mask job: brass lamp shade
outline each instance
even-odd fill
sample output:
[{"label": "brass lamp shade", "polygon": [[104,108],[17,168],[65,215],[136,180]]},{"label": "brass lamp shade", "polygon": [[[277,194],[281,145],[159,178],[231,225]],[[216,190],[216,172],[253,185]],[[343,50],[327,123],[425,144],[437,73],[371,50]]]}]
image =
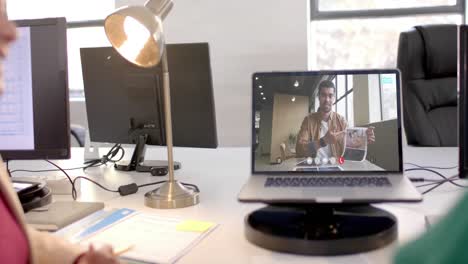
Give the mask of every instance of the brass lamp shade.
[{"label": "brass lamp shade", "polygon": [[164,51],[165,42],[163,32],[162,23],[159,17],[153,13],[148,8],[141,6],[131,6],[118,9],[113,13],[108,16],[105,20],[105,30],[107,37],[115,49],[127,60],[141,67],[148,68],[155,66],[161,61]]}]

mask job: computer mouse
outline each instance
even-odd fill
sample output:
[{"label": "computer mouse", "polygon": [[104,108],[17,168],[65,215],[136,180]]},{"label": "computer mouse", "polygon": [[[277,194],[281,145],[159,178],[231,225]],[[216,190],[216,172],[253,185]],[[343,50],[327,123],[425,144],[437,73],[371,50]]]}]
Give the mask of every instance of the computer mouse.
[{"label": "computer mouse", "polygon": [[311,157],[309,157],[306,159],[306,163],[309,165],[311,165],[313,161]]}]

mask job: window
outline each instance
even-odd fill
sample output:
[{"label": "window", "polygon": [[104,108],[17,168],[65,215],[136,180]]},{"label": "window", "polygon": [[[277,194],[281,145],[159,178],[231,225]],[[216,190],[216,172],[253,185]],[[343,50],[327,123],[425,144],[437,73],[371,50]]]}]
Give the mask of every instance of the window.
[{"label": "window", "polygon": [[464,21],[465,6],[463,0],[397,0],[393,1],[371,0],[311,0],[311,15],[309,65],[312,69],[346,69],[369,68],[396,68],[396,62],[398,42],[400,32],[407,30],[416,25],[431,24],[443,24],[447,23],[460,24]]},{"label": "window", "polygon": [[85,47],[90,47],[109,46],[111,45],[108,41],[104,31],[104,27],[79,27],[75,28],[69,28],[67,32],[68,44],[68,75],[69,79],[70,95],[76,97],[80,97],[84,96],[83,89],[84,89],[82,73],[80,52],[80,48]]},{"label": "window", "polygon": [[351,92],[347,94],[347,118],[348,124],[350,124],[354,125],[354,104],[353,106],[354,100],[354,95],[351,91],[353,90],[353,77],[350,75],[348,75],[347,78],[347,90]]},{"label": "window", "polygon": [[[366,103],[368,106],[367,110],[369,114],[369,123],[373,123],[397,118],[396,87],[396,76],[393,74],[378,74],[374,75],[369,75],[365,76],[366,80],[369,84],[368,88],[369,98],[378,98],[378,100],[370,100]],[[334,107],[334,111],[344,117],[347,121],[349,126],[352,127],[355,125],[354,106],[354,98],[353,79],[358,75],[336,75],[332,80],[336,86],[336,99]],[[379,89],[372,89],[376,87]]]},{"label": "window", "polygon": [[103,19],[115,9],[115,0],[44,0],[40,1],[22,0],[7,0],[7,9],[8,15],[11,20],[29,19],[36,19],[50,17],[66,17],[68,26],[68,30],[67,35],[68,39],[67,43],[68,47],[68,72],[70,93],[70,97],[83,97],[83,86],[80,55],[80,47],[87,47],[110,46],[105,35],[103,27]]},{"label": "window", "polygon": [[94,20],[101,20],[115,9],[115,0],[66,0],[68,1],[60,0],[43,0],[39,1],[23,0],[7,0],[7,11],[10,19],[30,19],[52,17],[66,17],[68,22],[74,22]]},{"label": "window", "polygon": [[348,122],[348,126],[354,126],[353,104],[352,75],[337,75],[331,80],[335,83],[336,91],[335,111],[344,117]]},{"label": "window", "polygon": [[260,128],[260,124],[261,116],[260,111],[255,111],[255,128],[258,129]]},{"label": "window", "polygon": [[382,120],[394,119],[397,118],[397,114],[396,87],[396,78],[394,74],[381,74],[380,77],[380,88],[381,106]]},{"label": "window", "polygon": [[319,5],[318,6],[320,11],[337,11],[360,10],[374,10],[395,9],[412,8],[423,7],[446,6],[455,6],[458,2],[455,0],[393,0],[391,1],[373,0],[319,0]]}]

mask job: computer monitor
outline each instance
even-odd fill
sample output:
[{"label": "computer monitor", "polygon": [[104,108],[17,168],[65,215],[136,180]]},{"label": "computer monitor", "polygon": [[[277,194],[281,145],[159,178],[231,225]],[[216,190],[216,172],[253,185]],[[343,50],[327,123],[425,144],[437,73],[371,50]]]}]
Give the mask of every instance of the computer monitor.
[{"label": "computer monitor", "polygon": [[[160,66],[147,69],[138,67],[130,63],[122,57],[112,47],[100,47],[98,48],[81,48],[81,56],[87,114],[91,141],[96,142],[121,143],[138,143],[135,149],[135,153],[128,167],[116,167],[126,170],[148,171],[152,165],[143,166],[144,144],[157,145],[166,145],[162,92],[162,72]],[[171,103],[174,146],[204,148],[217,148],[217,137],[209,49],[208,43],[191,43],[189,44],[167,44],[167,49],[170,83]],[[164,161],[153,166],[166,166],[168,162]]]},{"label": "computer monitor", "polygon": [[467,128],[468,120],[468,90],[467,92],[468,84],[468,25],[461,25],[458,29],[458,90],[459,94],[458,101],[458,127],[459,163],[459,174],[460,178],[466,178],[468,174],[468,126]]},{"label": "computer monitor", "polygon": [[25,20],[13,21],[17,24],[18,38],[11,46],[7,57],[4,62],[4,70],[5,92],[0,98],[0,152],[4,160],[21,159],[65,159],[70,157],[70,136],[69,113],[67,78],[67,61],[66,22],[65,18],[49,18],[45,19]]}]

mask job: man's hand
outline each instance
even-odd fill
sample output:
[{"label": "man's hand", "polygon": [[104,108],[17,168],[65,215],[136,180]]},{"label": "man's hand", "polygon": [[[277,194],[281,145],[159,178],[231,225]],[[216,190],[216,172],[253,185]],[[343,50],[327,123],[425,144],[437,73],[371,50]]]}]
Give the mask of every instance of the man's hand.
[{"label": "man's hand", "polygon": [[118,264],[120,263],[117,258],[118,257],[114,255],[112,247],[108,246],[104,246],[98,249],[94,249],[93,245],[89,245],[89,250],[82,255],[79,259],[77,263],[80,264]]},{"label": "man's hand", "polygon": [[325,142],[327,145],[331,144],[335,144],[342,138],[343,134],[345,131],[334,132],[330,132],[330,129],[323,138]]},{"label": "man's hand", "polygon": [[371,144],[375,142],[375,140],[374,127],[370,126],[371,127],[368,127],[366,131],[368,144]]}]

